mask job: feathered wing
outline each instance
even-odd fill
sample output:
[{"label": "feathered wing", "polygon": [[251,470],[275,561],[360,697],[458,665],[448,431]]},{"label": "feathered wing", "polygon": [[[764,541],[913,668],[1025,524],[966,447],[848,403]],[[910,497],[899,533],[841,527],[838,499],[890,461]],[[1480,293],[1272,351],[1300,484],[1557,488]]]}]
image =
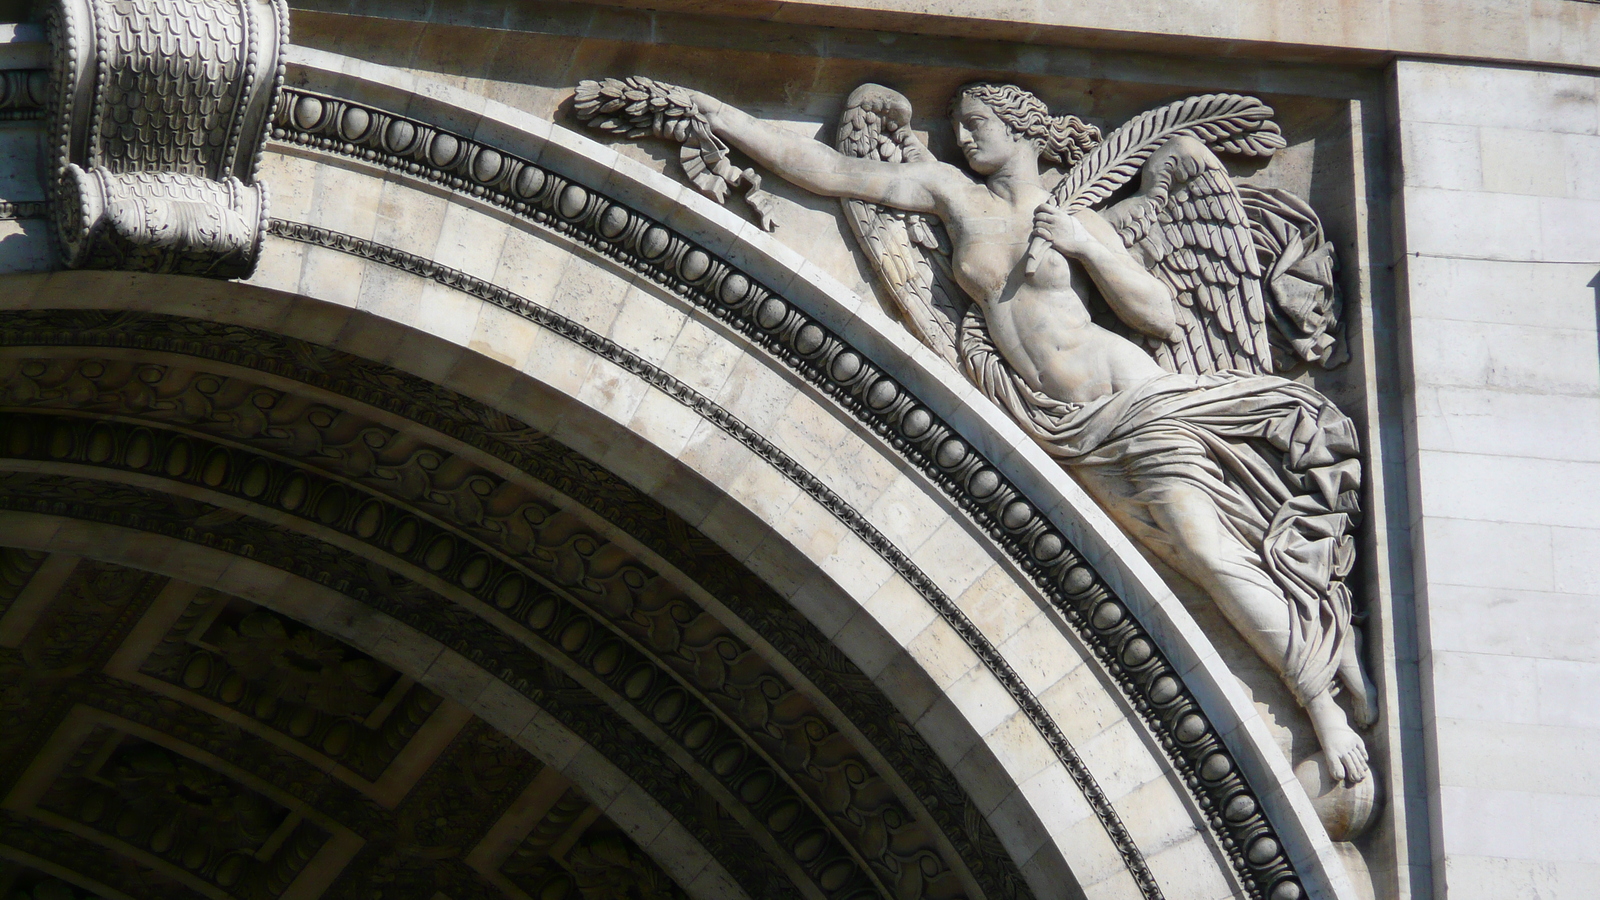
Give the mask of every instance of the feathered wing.
[{"label": "feathered wing", "polygon": [[[858,200],[841,200],[846,219],[877,274],[913,334],[954,365],[961,366],[957,344],[959,328],[970,301],[951,276],[951,248],[944,228],[936,218],[889,208]],[[911,106],[902,94],[875,84],[864,84],[850,94],[838,128],[837,148],[847,156],[900,163],[932,158],[909,130]]]},{"label": "feathered wing", "polygon": [[1138,192],[1105,211],[1105,217],[1118,231],[1129,248],[1156,277],[1172,288],[1180,333],[1176,340],[1144,339],[1158,363],[1170,371],[1197,374],[1232,369],[1264,374],[1273,370],[1268,314],[1263,293],[1261,270],[1248,212],[1225,167],[1212,151],[1193,137],[1182,135],[1169,139],[1145,163]]},{"label": "feathered wing", "polygon": [[1259,262],[1247,212],[1226,170],[1212,151],[1266,158],[1286,145],[1269,106],[1250,96],[1207,93],[1144,112],[1110,134],[1071,169],[1053,191],[1057,203],[1068,210],[1083,210],[1100,204],[1138,174],[1141,178],[1140,191],[1105,212],[1131,250],[1175,292],[1181,337],[1173,342],[1141,337],[1159,363],[1172,371],[1201,373],[1230,368],[1264,373],[1272,368]]}]

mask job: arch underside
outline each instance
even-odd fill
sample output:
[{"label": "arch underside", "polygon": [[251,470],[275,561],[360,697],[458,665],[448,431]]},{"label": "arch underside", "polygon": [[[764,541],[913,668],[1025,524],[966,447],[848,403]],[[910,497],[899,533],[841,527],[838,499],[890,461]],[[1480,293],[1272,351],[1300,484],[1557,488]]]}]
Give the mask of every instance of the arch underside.
[{"label": "arch underside", "polygon": [[[954,778],[900,713],[783,599],[699,532],[615,476],[533,429],[462,397],[348,355],[251,330],[159,316],[43,312],[7,315],[0,485],[8,605],[1,618],[9,686],[5,845],[41,873],[64,869],[102,896],[366,896],[381,883],[387,897],[479,896],[824,897],[1031,897],[1030,891]],[[544,740],[553,727],[626,779],[561,772],[563,743]],[[212,792],[183,807],[150,786],[162,778]],[[314,585],[346,599],[345,621],[302,595]],[[194,574],[167,561],[203,548],[219,560]],[[88,866],[106,850],[134,866]]]}]

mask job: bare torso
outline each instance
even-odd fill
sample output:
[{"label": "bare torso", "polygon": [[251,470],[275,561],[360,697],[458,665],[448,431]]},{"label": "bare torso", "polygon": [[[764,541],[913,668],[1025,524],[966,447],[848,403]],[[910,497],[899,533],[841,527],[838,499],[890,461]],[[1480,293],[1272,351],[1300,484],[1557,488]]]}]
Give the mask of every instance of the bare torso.
[{"label": "bare torso", "polygon": [[1032,232],[1034,210],[1050,196],[1042,187],[1031,185],[1009,201],[982,184],[975,184],[955,197],[945,218],[954,249],[954,273],[959,284],[982,305],[992,340],[1005,359],[1031,387],[1056,399],[1069,402],[1086,402],[1140,383],[1164,373],[1147,352],[1130,341],[1093,323],[1082,296],[1092,287],[1083,266],[1056,252],[1050,252],[1032,275],[1025,274],[1024,261]]},{"label": "bare torso", "polygon": [[[816,193],[854,198],[898,209],[938,215],[952,237],[956,281],[983,308],[992,339],[1008,364],[1034,389],[1064,402],[1087,402],[1137,385],[1164,373],[1142,347],[1091,322],[1083,296],[1097,285],[1115,314],[1134,329],[1156,336],[1169,336],[1175,327],[1172,292],[1127,253],[1118,234],[1094,212],[1067,215],[1056,208],[1038,170],[1041,144],[1014,131],[983,102],[963,95],[952,110],[952,123],[969,168],[983,180],[976,182],[958,167],[930,159],[901,164],[846,157],[818,142],[799,142],[710,97],[696,96],[715,131],[784,177]],[[1053,249],[1031,275],[1024,262],[1035,229],[1047,229]],[[879,109],[883,115],[909,117],[909,106]]]},{"label": "bare torso", "polygon": [[[1126,250],[1117,231],[1095,212],[1068,213],[1051,202],[1038,167],[1046,142],[1015,114],[1004,120],[979,95],[986,87],[960,93],[952,109],[952,126],[969,168],[984,181],[975,184],[962,169],[935,161],[922,149],[911,162],[895,163],[844,156],[819,142],[799,141],[703,94],[696,99],[717,132],[779,174],[812,191],[940,217],[953,239],[955,280],[983,308],[991,337],[1010,368],[1034,389],[1064,402],[1087,402],[1134,387],[1165,373],[1141,347],[1093,323],[1083,298],[1095,287],[1121,322],[1143,334],[1170,341],[1181,337],[1172,290]],[[1282,593],[1235,574],[1241,567],[1219,555],[1224,537],[1219,508],[1204,490],[1179,477],[1158,479],[1166,499],[1149,505],[1165,538],[1156,552],[1173,552],[1171,563],[1203,585],[1267,663],[1283,674],[1288,632],[1279,625],[1286,600]],[[1334,777],[1367,778],[1367,750],[1326,688],[1306,705]],[[875,109],[893,128],[908,129],[910,108],[903,98],[877,98]],[[1352,650],[1347,650],[1349,674],[1341,661],[1341,674],[1350,689],[1372,696]],[[1052,248],[1030,275],[1027,262],[1030,239],[1036,234]],[[1123,500],[1118,487],[1101,500],[1114,511]]]}]

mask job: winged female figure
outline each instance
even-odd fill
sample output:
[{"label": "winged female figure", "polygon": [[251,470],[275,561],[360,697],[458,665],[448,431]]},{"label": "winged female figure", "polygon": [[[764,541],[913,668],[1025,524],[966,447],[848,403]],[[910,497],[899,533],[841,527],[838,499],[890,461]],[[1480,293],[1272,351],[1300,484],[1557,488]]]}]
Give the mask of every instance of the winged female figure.
[{"label": "winged female figure", "polygon": [[[695,128],[737,148],[773,173],[817,194],[842,198],[851,225],[913,332],[980,385],[1070,471],[1128,533],[1201,588],[1306,709],[1334,779],[1355,783],[1369,776],[1367,749],[1335,695],[1348,690],[1356,726],[1376,720],[1376,695],[1361,666],[1348,589],[1360,472],[1355,429],[1331,402],[1311,388],[1268,374],[1286,349],[1327,360],[1327,310],[1269,301],[1245,202],[1212,150],[1266,154],[1284,145],[1266,107],[1252,98],[1210,94],[1147,113],[1106,138],[1073,116],[1052,116],[1040,98],[1014,85],[978,83],[961,88],[950,105],[950,120],[969,171],[936,159],[910,132],[910,103],[890,89],[866,84],[851,95],[839,132],[839,149],[781,131],[703,93],[633,79],[580,85],[575,106],[592,125],[621,133],[676,137]],[[1102,212],[1091,209],[1137,175],[1137,191]],[[1054,191],[1047,187],[1040,159],[1067,168]],[[1100,296],[1117,321],[1097,324],[1088,300]],[[1313,254],[1305,254],[1304,279],[1326,278]],[[673,101],[652,101],[656,87],[677,92]]]}]

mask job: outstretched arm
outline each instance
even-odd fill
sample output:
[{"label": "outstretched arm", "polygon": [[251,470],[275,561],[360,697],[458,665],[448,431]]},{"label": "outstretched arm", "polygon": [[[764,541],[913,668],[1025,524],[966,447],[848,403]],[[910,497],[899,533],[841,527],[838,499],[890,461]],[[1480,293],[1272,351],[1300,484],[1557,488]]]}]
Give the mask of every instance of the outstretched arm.
[{"label": "outstretched arm", "polygon": [[948,186],[968,183],[967,177],[954,167],[935,161],[896,163],[848,157],[820,142],[785,133],[703,93],[693,92],[696,103],[716,134],[776,174],[809,191],[826,196],[848,197],[915,212],[943,214]]},{"label": "outstretched arm", "polygon": [[1178,330],[1173,292],[1128,252],[1116,230],[1097,213],[1087,210],[1069,213],[1048,202],[1036,211],[1034,234],[1049,240],[1056,251],[1082,263],[1116,315],[1129,326],[1145,334],[1167,340],[1175,339]]}]

